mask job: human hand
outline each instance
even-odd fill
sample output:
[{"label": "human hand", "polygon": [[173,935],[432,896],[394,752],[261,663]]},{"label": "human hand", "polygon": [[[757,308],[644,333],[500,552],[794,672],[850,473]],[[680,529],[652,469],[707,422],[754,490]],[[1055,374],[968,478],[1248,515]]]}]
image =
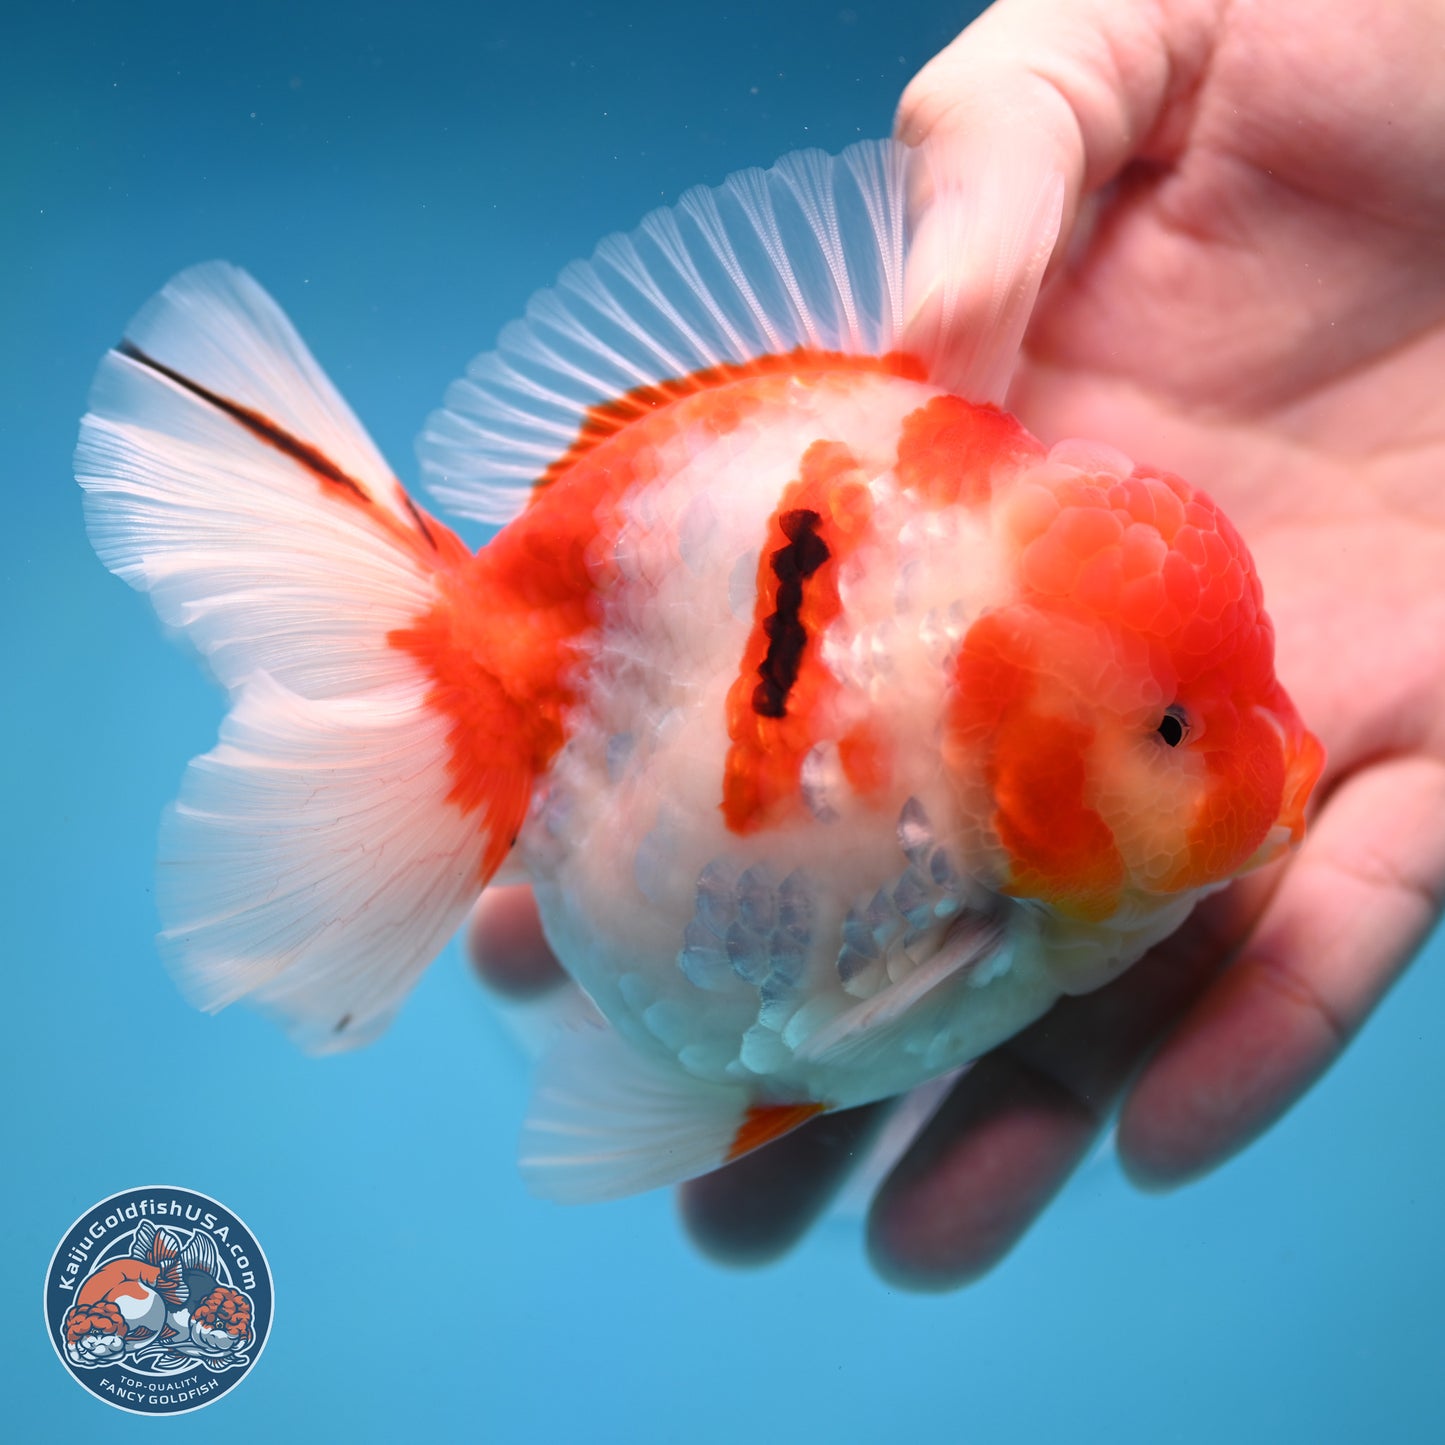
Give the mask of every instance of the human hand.
[{"label": "human hand", "polygon": [[[1311,831],[1296,855],[1207,902],[1182,930],[1107,990],[1070,1000],[973,1067],[880,1190],[868,1226],[874,1264],[898,1284],[943,1289],[982,1274],[1012,1246],[1071,1172],[1117,1107],[1121,1162],[1143,1186],[1173,1185],[1218,1165],[1279,1117],[1333,1061],[1429,932],[1445,894],[1445,419],[1445,101],[1433,71],[1445,24],[1429,0],[1384,7],[1335,0],[1305,28],[1284,0],[1241,8],[1216,0],[1120,5],[1117,0],[1003,0],[917,76],[899,106],[899,136],[964,158],[984,128],[991,148],[1041,155],[1065,177],[1064,225],[1052,279],[1035,310],[1008,405],[1041,438],[1096,437],[1211,491],[1251,544],[1279,636],[1279,675],[1330,754]],[[720,1258],[763,1258],[787,1248],[822,1208],[881,1112],[876,1108],[827,1118],[683,1190],[684,1213],[700,1245]],[[477,921],[478,957],[535,980],[550,966],[523,899],[499,892]],[[971,321],[966,309],[949,323],[962,340]],[[512,945],[497,947],[496,929],[511,919]]]}]

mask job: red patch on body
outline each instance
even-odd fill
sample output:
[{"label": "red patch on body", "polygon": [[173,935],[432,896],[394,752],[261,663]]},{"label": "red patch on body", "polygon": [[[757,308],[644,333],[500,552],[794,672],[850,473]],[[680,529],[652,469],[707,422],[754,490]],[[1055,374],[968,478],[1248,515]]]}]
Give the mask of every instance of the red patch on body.
[{"label": "red patch on body", "polygon": [[1072,916],[1090,920],[1106,917],[1116,907],[1124,876],[1123,862],[1107,823],[1086,801],[1086,761],[1092,734],[1087,727],[1046,713],[1038,707],[1038,677],[1031,663],[1029,640],[1017,617],[991,612],[972,626],[959,653],[947,721],[949,745],[982,749],[986,779],[996,805],[992,825],[1012,864],[1005,893],[1046,900]]},{"label": "red patch on body", "polygon": [[[787,486],[770,521],[759,561],[753,627],[726,704],[730,746],[724,766],[722,809],[728,828],[744,835],[775,823],[798,803],[804,757],[827,732],[827,710],[838,691],[838,682],[821,658],[818,640],[843,609],[838,586],[839,565],[871,534],[871,495],[853,452],[839,442],[817,441],[803,454],[799,477]],[[856,776],[871,779],[879,770],[878,762],[865,756],[877,741],[860,736],[850,750]]]},{"label": "red patch on body", "polygon": [[875,796],[885,790],[891,779],[890,756],[886,741],[877,727],[870,722],[862,722],[853,727],[840,738],[838,743],[840,763],[845,777],[855,792],[864,796]]},{"label": "red patch on body", "polygon": [[[534,780],[565,740],[562,716],[570,697],[559,676],[570,619],[547,609],[506,608],[511,598],[495,597],[483,564],[484,553],[439,578],[441,594],[434,606],[410,627],[389,633],[389,644],[413,656],[432,679],[426,704],[448,720],[450,790],[447,799],[464,813],[478,813],[488,835],[479,882],[485,882],[503,861],[526,817]],[[513,656],[530,665],[507,666]]]},{"label": "red patch on body", "polygon": [[715,393],[711,405],[714,418],[723,421],[722,431],[730,430],[741,418],[726,422],[727,393],[733,383],[766,376],[799,377],[841,371],[885,374],[918,381],[927,380],[923,362],[903,353],[890,353],[881,357],[859,356],[800,347],[786,353],[764,355],[741,363],[727,362],[683,376],[637,387],[618,398],[595,405],[588,409],[573,445],[544,471],[537,484],[539,489],[556,482],[588,452],[637,421],[659,412],[679,401],[702,392]]},{"label": "red patch on body", "polygon": [[[660,447],[689,432],[721,437],[771,407],[785,407],[791,386],[841,372],[922,378],[921,364],[905,356],[859,357],[802,349],[644,386],[589,410],[571,447],[543,472],[525,510],[474,557],[462,553],[440,576],[440,598],[429,611],[390,635],[391,644],[416,658],[434,680],[428,703],[450,721],[452,802],[465,812],[480,812],[488,832],[483,881],[501,864],[525,818],[533,788],[567,738],[567,715],[583,695],[588,650],[618,576],[611,556],[623,525],[625,498],[657,477]],[[835,485],[823,498],[835,542],[857,519],[858,497]]]},{"label": "red patch on body", "polygon": [[977,506],[990,500],[994,476],[1002,469],[1013,471],[1022,463],[1042,457],[1046,449],[1011,416],[993,405],[975,405],[953,395],[937,395],[904,419],[899,441],[896,471],[901,487],[919,496],[929,506],[940,509],[952,505]]}]

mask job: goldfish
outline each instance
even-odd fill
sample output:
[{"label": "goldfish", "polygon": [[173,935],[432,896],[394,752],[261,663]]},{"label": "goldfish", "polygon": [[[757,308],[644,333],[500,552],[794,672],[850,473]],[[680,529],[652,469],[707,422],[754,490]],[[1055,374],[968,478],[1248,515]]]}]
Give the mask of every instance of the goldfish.
[{"label": "goldfish", "polygon": [[[688,194],[569,268],[451,389],[419,439],[423,473],[439,501],[498,530],[476,551],[409,496],[274,302],[245,272],[218,261],[184,271],[147,304],[100,366],[76,456],[90,536],[101,559],[192,641],[230,697],[217,747],[193,761],[161,832],[159,947],[190,997],[209,1010],[246,998],[279,1015],[307,1047],[341,1049],[376,1036],[490,882],[530,882],[549,943],[589,1003],[544,1057],[520,1152],[525,1179],[541,1195],[569,1203],[631,1194],[712,1171],[823,1113],[895,1095],[978,1057],[1070,995],[1105,985],[1180,925],[1200,898],[1297,844],[1324,755],[1275,675],[1273,633],[1247,544],[1205,492],[1099,442],[1037,439],[999,403],[1032,294],[1012,297],[966,362],[911,323],[910,157],[894,143],[862,143],[835,157],[807,151]],[[1059,214],[1044,198],[1021,248],[1046,257]],[[932,215],[968,220],[969,195],[939,188]]]},{"label": "goldfish", "polygon": [[242,1293],[220,1284],[216,1277],[219,1266],[214,1241],[199,1229],[184,1246],[175,1234],[143,1219],[135,1232],[130,1254],[101,1263],[83,1282],[65,1321],[66,1350],[72,1364],[101,1365],[145,1349],[175,1357],[223,1357],[244,1347],[250,1337],[250,1303]]}]

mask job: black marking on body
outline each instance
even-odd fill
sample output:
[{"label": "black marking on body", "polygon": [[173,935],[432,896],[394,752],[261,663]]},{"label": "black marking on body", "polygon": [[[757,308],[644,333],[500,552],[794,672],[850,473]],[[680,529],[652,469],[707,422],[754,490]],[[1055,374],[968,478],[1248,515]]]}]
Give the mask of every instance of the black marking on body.
[{"label": "black marking on body", "polygon": [[764,620],[763,627],[770,645],[758,671],[761,680],[752,693],[752,708],[759,716],[774,718],[786,717],[788,696],[797,678],[808,639],[800,618],[804,582],[813,576],[832,555],[825,541],[816,533],[821,521],[819,513],[809,509],[796,509],[782,514],[778,520],[789,544],[774,551],[769,560],[778,584],[774,613]]},{"label": "black marking on body", "polygon": [[[324,482],[342,488],[370,506],[376,503],[364,485],[341,469],[316,447],[293,435],[261,413],[228,399],[153,358],[126,338],[114,349],[120,354],[163,376],[225,413],[261,440],[301,464]],[[403,491],[407,508],[429,545],[435,550],[436,543],[422,516]]]}]

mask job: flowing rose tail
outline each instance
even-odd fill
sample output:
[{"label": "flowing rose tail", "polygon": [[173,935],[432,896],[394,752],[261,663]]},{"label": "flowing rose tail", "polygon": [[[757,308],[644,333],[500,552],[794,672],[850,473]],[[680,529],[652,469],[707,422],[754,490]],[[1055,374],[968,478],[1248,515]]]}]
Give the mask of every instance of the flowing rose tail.
[{"label": "flowing rose tail", "polygon": [[150,597],[163,621],[187,633],[232,697],[218,747],[193,762],[162,833],[158,895],[162,950],[189,996],[209,1010],[248,996],[273,1009],[313,1049],[347,1048],[382,1029],[417,976],[448,940],[514,836],[530,792],[530,778],[487,776],[485,797],[457,801],[449,719],[428,701],[433,682],[422,663],[391,639],[439,608],[439,582],[468,556],[458,538],[415,507],[274,302],[243,271],[215,262],[181,273],[143,309],[99,368],[75,459],[92,542],[105,565]]}]

